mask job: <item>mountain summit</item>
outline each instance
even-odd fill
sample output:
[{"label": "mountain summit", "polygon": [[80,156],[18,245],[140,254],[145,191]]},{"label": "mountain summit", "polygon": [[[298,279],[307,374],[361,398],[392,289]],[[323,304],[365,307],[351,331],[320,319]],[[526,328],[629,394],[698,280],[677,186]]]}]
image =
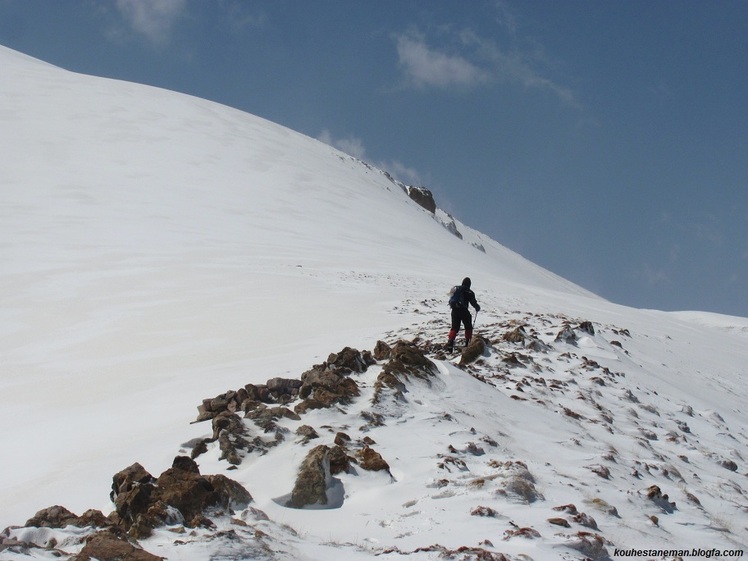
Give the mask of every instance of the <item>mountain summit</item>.
[{"label": "mountain summit", "polygon": [[[73,555],[100,539],[93,527],[129,531],[150,554],[171,559],[242,558],[295,559],[554,559],[615,557],[630,549],[738,551],[748,543],[746,465],[748,450],[746,371],[748,320],[699,313],[677,314],[631,309],[610,303],[536,265],[424,201],[425,189],[404,185],[386,173],[306,136],[254,116],[194,97],[136,84],[75,74],[0,47],[1,220],[0,413],[2,450],[0,522],[2,559]],[[482,308],[476,326],[477,349],[453,358],[440,351],[448,330],[447,292],[468,274]],[[187,504],[168,484],[211,490],[204,504]],[[133,491],[149,489],[152,511],[135,524]],[[114,514],[107,519],[73,515],[90,509]],[[52,505],[65,506],[33,518],[32,514]],[[308,466],[311,487],[299,483]]]}]

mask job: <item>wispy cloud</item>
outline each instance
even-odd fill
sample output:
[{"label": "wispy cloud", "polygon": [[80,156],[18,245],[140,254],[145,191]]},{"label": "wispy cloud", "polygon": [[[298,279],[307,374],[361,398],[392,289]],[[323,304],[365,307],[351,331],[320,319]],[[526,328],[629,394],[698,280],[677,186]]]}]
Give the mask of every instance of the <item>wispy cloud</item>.
[{"label": "wispy cloud", "polygon": [[333,138],[333,137],[329,130],[325,129],[318,135],[317,139],[329,145],[334,147],[343,152],[359,159],[365,159],[366,151],[361,139],[351,135],[343,138]]},{"label": "wispy cloud", "polygon": [[398,55],[398,63],[406,87],[447,89],[454,88],[471,89],[496,83],[515,84],[527,89],[543,90],[551,93],[567,105],[578,105],[573,90],[552,77],[551,65],[541,46],[534,42],[528,42],[528,46],[520,46],[521,42],[517,37],[516,22],[506,23],[508,17],[505,13],[500,24],[502,33],[506,35],[509,46],[502,46],[493,38],[484,37],[468,27],[457,31],[447,26],[434,31],[428,39],[421,31],[413,29],[393,35]]},{"label": "wispy cloud", "polygon": [[144,36],[153,43],[159,45],[168,43],[173,25],[183,15],[187,0],[116,0],[116,8],[129,26],[137,33]]},{"label": "wispy cloud", "polygon": [[488,73],[462,56],[438,51],[430,47],[422,36],[413,32],[395,36],[400,68],[409,84],[418,87],[430,86],[440,88],[446,88],[454,86],[471,87],[486,82],[489,78]]},{"label": "wispy cloud", "polygon": [[653,267],[648,264],[644,264],[641,268],[633,272],[633,277],[638,280],[641,281],[650,286],[663,285],[672,285],[673,283],[672,279],[668,271],[661,267]]},{"label": "wispy cloud", "polygon": [[[335,138],[329,130],[325,129],[318,135],[317,139],[343,152],[360,160],[364,161],[368,160],[366,149],[362,140],[355,136],[351,135],[341,138]],[[401,182],[411,185],[422,185],[423,183],[421,174],[415,168],[409,167],[398,160],[392,161],[383,161],[371,162],[376,167],[386,171]]]},{"label": "wispy cloud", "polygon": [[517,48],[503,49],[494,41],[478,35],[471,30],[463,30],[460,35],[464,44],[473,48],[478,56],[485,60],[485,64],[489,68],[492,79],[498,82],[517,84],[527,89],[533,89],[544,90],[552,93],[565,103],[572,105],[576,104],[574,93],[571,89],[557,82],[548,75],[546,58],[541,48],[536,48],[524,50]]}]

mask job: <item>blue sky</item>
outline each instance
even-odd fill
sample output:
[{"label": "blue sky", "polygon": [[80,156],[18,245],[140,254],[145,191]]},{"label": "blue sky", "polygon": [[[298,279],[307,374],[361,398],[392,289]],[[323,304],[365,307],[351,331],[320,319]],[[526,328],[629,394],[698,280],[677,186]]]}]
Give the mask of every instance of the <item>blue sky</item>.
[{"label": "blue sky", "polygon": [[[748,2],[740,0],[625,0],[617,1],[449,0],[0,0],[0,43],[70,70],[159,86],[228,104],[323,140],[391,172],[405,182],[430,187],[442,208],[531,260],[615,302],[642,308],[704,310],[748,317]],[[455,271],[456,279],[470,271]]]}]

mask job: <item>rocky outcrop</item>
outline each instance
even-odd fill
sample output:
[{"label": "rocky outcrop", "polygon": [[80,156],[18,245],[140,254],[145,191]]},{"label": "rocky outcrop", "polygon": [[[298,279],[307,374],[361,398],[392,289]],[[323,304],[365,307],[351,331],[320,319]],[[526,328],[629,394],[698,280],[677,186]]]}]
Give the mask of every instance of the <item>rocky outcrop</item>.
[{"label": "rocky outcrop", "polygon": [[[198,416],[195,422],[211,420],[214,433],[208,438],[189,443],[193,459],[206,452],[210,444],[218,442],[222,459],[233,465],[239,465],[246,455],[256,450],[263,453],[285,439],[285,433],[276,422],[281,419],[301,420],[300,416],[310,410],[348,404],[360,394],[358,386],[350,375],[364,373],[377,360],[367,351],[362,352],[350,347],[346,347],[337,353],[331,353],[325,362],[315,365],[301,375],[300,379],[276,377],[267,380],[265,384],[248,384],[238,390],[231,390],[212,398],[204,399],[198,407]],[[263,434],[253,436],[248,424],[244,423],[248,418]],[[267,434],[275,435],[268,439]]]},{"label": "rocky outcrop", "polygon": [[407,195],[414,201],[432,214],[435,214],[436,210],[436,204],[432,192],[423,187],[407,186]]},{"label": "rocky outcrop", "polygon": [[472,339],[467,347],[463,350],[459,364],[462,366],[469,364],[477,360],[485,354],[487,347],[486,342],[481,337],[477,336]]},{"label": "rocky outcrop", "polygon": [[390,472],[390,466],[377,451],[368,446],[366,446],[357,453],[357,455],[361,468],[370,471],[383,471]]},{"label": "rocky outcrop", "polygon": [[372,400],[374,404],[379,403],[383,398],[384,393],[391,392],[397,400],[403,400],[406,390],[406,382],[413,378],[419,379],[430,383],[431,379],[437,374],[438,370],[435,365],[415,344],[403,341],[398,341],[389,352],[390,360],[384,366],[375,383],[375,392]]},{"label": "rocky outcrop", "polygon": [[90,526],[104,528],[112,525],[112,522],[104,516],[102,512],[98,510],[88,510],[83,515],[78,516],[62,506],[56,505],[38,511],[35,515],[26,522],[25,527],[48,528],[63,528],[67,526],[73,526],[81,528]]},{"label": "rocky outcrop", "polygon": [[175,459],[173,466],[165,471],[156,479],[137,463],[121,471],[113,477],[111,497],[116,509],[111,516],[112,520],[134,537],[141,538],[149,536],[153,528],[167,524],[183,524],[188,527],[212,525],[205,515],[210,509],[244,509],[253,499],[246,489],[222,475],[202,476],[195,461],[183,456]]}]

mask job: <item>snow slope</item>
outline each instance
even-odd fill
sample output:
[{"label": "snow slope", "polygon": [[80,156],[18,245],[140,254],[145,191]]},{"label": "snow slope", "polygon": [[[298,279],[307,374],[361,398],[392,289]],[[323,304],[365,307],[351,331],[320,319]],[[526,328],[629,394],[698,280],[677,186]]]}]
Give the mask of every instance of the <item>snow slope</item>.
[{"label": "snow slope", "polygon": [[[657,545],[733,547],[747,544],[745,461],[748,450],[745,379],[747,320],[694,312],[675,314],[631,309],[609,303],[533,264],[457,221],[462,240],[443,226],[451,218],[423,210],[386,174],[308,137],[231,108],[161,89],[70,73],[0,47],[0,155],[0,291],[4,299],[0,312],[0,450],[0,527],[22,523],[40,508],[59,503],[78,513],[92,507],[108,513],[111,475],[137,460],[155,474],[168,467],[183,442],[206,433],[203,425],[189,425],[202,398],[278,376],[294,377],[347,345],[370,350],[378,339],[422,336],[440,342],[447,328],[446,290],[469,274],[482,306],[478,326],[485,336],[500,339],[510,319],[537,329],[552,349],[536,359],[535,376],[569,382],[592,361],[622,375],[603,389],[591,386],[551,399],[535,383],[536,401],[516,400],[503,383],[522,384],[500,362],[512,351],[497,344],[478,371],[486,383],[434,355],[442,377],[433,388],[413,388],[412,410],[376,435],[397,483],[356,479],[344,482],[349,496],[339,510],[290,511],[273,500],[290,491],[301,448],[287,444],[235,472],[271,519],[298,531],[290,557],[329,558],[329,543],[350,544],[345,555],[365,558],[390,546],[409,551],[439,543],[446,547],[475,546],[492,531],[497,551],[546,559],[569,553],[545,526],[546,508],[579,497],[629,505],[625,523],[597,520],[617,546]],[[459,478],[447,478],[457,490],[444,497],[430,485],[437,476],[433,455],[450,443],[459,450],[472,429],[498,443],[491,456],[468,466],[471,474],[487,474],[497,457],[524,462],[543,488],[543,508],[506,503],[500,531],[463,515],[476,496],[464,492]],[[653,527],[645,504],[631,498],[655,483],[703,498],[675,522]],[[586,400],[609,412],[618,422],[607,432],[562,412]],[[553,340],[563,318],[592,321],[599,335],[582,336],[569,350]],[[500,540],[514,518],[538,529],[541,540]],[[589,464],[613,463],[611,479],[589,482]],[[670,443],[666,437],[677,421],[690,423],[692,436]],[[679,456],[694,457],[678,468],[682,481],[660,475]],[[226,469],[213,451],[200,462],[204,473]],[[657,437],[647,449],[640,437],[647,421]],[[619,347],[610,343],[613,332],[625,329],[631,334]],[[319,424],[344,425],[346,420],[320,412]],[[438,420],[445,412],[458,420],[450,433]],[[281,527],[272,527],[280,543],[290,543]],[[656,467],[642,478],[640,461]],[[414,431],[424,448],[414,456]],[[721,466],[724,460],[736,462],[736,472]],[[602,485],[598,494],[581,488]],[[488,491],[480,501],[497,500]]]}]

